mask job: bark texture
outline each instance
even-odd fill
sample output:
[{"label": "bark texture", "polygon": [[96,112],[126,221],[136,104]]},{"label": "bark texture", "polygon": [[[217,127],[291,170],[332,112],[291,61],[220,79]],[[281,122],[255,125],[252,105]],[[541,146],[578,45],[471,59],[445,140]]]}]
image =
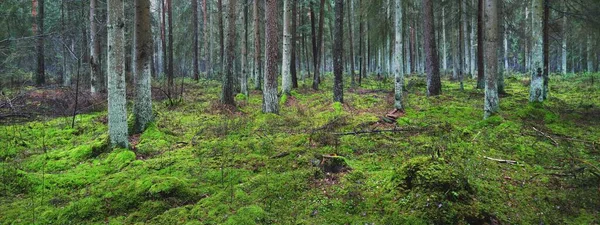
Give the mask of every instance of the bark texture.
[{"label": "bark texture", "polygon": [[402,100],[404,80],[403,65],[403,57],[402,59],[403,51],[403,44],[402,33],[403,29],[402,22],[403,13],[401,0],[394,0],[395,5],[394,20],[395,33],[394,38],[393,65],[395,93],[394,98],[395,100],[394,105],[395,109],[402,111],[404,110],[403,99]]},{"label": "bark texture", "polygon": [[343,58],[342,60],[343,52],[343,30],[344,6],[343,8],[344,0],[335,0],[335,17],[334,40],[333,52],[334,68],[334,84],[333,89],[334,97],[334,101],[337,102],[343,103]]},{"label": "bark texture", "polygon": [[278,33],[277,25],[278,21],[278,0],[265,0],[265,7],[266,5],[265,13],[266,27],[265,31],[266,41],[266,64],[264,78],[263,105],[263,113],[272,113],[279,114],[279,105],[277,93],[277,79],[278,57],[279,52]]},{"label": "bark texture", "polygon": [[424,24],[424,37],[426,56],[427,87],[427,96],[433,96],[441,94],[441,84],[439,68],[438,56],[436,44],[435,40],[434,23],[433,4],[432,0],[423,0]]},{"label": "bark texture", "polygon": [[292,41],[290,25],[291,11],[291,5],[290,0],[283,0],[284,8],[283,17],[283,50],[281,71],[282,75],[282,90],[283,94],[290,95],[292,87],[292,78],[290,69],[291,63],[291,43]]},{"label": "bark texture", "polygon": [[99,40],[96,22],[96,5],[97,0],[90,0],[90,10],[89,14],[90,26],[90,56],[89,60],[90,68],[90,90],[91,94],[95,94],[103,89],[101,87],[103,75],[101,73],[101,67],[99,58],[100,56],[100,42]]},{"label": "bark texture", "polygon": [[136,51],[135,56],[135,82],[136,86],[135,91],[135,100],[133,113],[134,115],[134,133],[142,133],[147,127],[149,123],[153,120],[151,89],[151,56],[153,55],[152,48],[153,44],[151,27],[150,4],[150,0],[136,0],[135,3],[136,12],[135,17],[136,22],[135,23],[135,47]]},{"label": "bark texture", "polygon": [[488,118],[489,116],[493,115],[499,111],[499,103],[497,82],[498,70],[498,60],[497,54],[499,29],[498,31],[498,4],[497,0],[485,0],[485,33],[484,40],[485,70],[486,71],[485,78],[485,89],[484,112],[484,118]]},{"label": "bark texture", "polygon": [[125,41],[124,32],[125,28],[124,13],[124,0],[107,0],[108,18],[107,24],[108,40],[108,122],[110,142],[112,147],[128,148],[128,130],[127,121],[126,98],[125,65]]},{"label": "bark texture", "polygon": [[532,51],[531,70],[530,102],[543,102],[544,90],[543,86],[544,82],[543,73],[543,28],[542,24],[543,16],[543,0],[533,0],[532,11],[533,9],[532,22],[532,32],[533,44]]},{"label": "bark texture", "polygon": [[236,26],[236,10],[237,0],[228,0],[229,2],[228,8],[229,12],[228,21],[229,26],[228,27],[229,30],[227,34],[228,35],[227,42],[227,58],[226,62],[225,71],[222,82],[223,82],[221,100],[223,104],[235,105],[234,97],[233,92],[234,86],[233,82],[234,76],[234,68],[235,52],[236,34],[235,30]]}]

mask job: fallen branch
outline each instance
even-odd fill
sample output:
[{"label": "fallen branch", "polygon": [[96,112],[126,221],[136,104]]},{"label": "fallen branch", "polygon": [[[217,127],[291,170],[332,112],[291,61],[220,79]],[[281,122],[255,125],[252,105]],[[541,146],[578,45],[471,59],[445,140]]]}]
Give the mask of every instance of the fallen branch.
[{"label": "fallen branch", "polygon": [[515,165],[513,164],[518,164],[518,162],[513,160],[497,159],[485,156],[483,157],[486,159],[500,163],[512,164]]},{"label": "fallen branch", "polygon": [[0,119],[12,118],[13,117],[27,118],[31,118],[31,116],[27,114],[7,114],[5,115],[0,115]]},{"label": "fallen branch", "polygon": [[332,134],[342,136],[349,135],[370,134],[389,133],[403,132],[414,131],[422,131],[425,129],[417,128],[393,128],[395,129],[377,130],[365,130],[350,132],[334,133]]},{"label": "fallen branch", "polygon": [[532,127],[534,131],[538,132],[539,133],[547,138],[552,141],[555,146],[558,147],[559,145],[557,141],[547,134],[541,131],[534,127]]}]

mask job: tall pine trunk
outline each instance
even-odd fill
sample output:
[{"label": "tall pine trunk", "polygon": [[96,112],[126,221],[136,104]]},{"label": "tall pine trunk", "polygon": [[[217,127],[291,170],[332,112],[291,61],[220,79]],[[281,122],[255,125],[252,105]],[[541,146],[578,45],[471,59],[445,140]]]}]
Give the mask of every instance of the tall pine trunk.
[{"label": "tall pine trunk", "polygon": [[394,14],[394,37],[393,58],[392,65],[393,63],[394,81],[395,92],[394,97],[394,106],[396,110],[404,111],[404,106],[402,97],[403,93],[404,78],[403,63],[403,40],[402,36],[403,28],[403,23],[402,19],[403,15],[402,2],[401,0],[394,0],[395,9]]},{"label": "tall pine trunk", "polygon": [[423,0],[422,5],[423,3],[424,20],[424,42],[426,54],[427,87],[427,96],[433,96],[441,94],[441,84],[439,68],[438,57],[437,49],[435,39],[434,23],[433,4],[432,0]]},{"label": "tall pine trunk", "polygon": [[135,0],[135,36],[136,34],[135,43],[135,82],[136,86],[135,91],[135,97],[133,115],[134,113],[134,133],[140,133],[144,131],[153,118],[152,108],[151,85],[151,61],[153,41],[152,40],[150,8],[150,0]]},{"label": "tall pine trunk", "polygon": [[264,78],[263,105],[263,113],[272,113],[279,114],[279,105],[277,93],[277,79],[278,57],[279,52],[278,33],[277,22],[278,24],[278,0],[265,0],[265,14],[266,26],[265,30],[266,58],[266,64]]},{"label": "tall pine trunk", "polygon": [[245,97],[249,96],[248,87],[248,67],[247,63],[248,49],[248,0],[243,0],[243,29],[242,33],[243,33],[242,41],[241,70],[242,68],[241,81],[240,79],[241,85],[241,92]]},{"label": "tall pine trunk", "polygon": [[192,0],[192,3],[193,19],[192,23],[194,27],[193,30],[193,76],[194,80],[198,81],[199,79],[199,67],[198,63],[199,63],[198,53],[199,49],[198,40],[199,36],[198,17],[198,0]]},{"label": "tall pine trunk", "polygon": [[[45,84],[45,65],[44,42],[44,0],[33,0],[33,4],[32,15],[34,19],[33,33],[37,36],[37,43],[36,47],[37,55],[37,62],[36,85],[40,86]],[[37,7],[37,12],[35,11]]]},{"label": "tall pine trunk", "polygon": [[290,70],[292,82],[292,88],[298,88],[297,67],[298,51],[299,53],[297,46],[297,15],[298,17],[297,8],[297,0],[290,0],[292,5],[292,15],[291,13],[292,18],[291,31],[291,55]]},{"label": "tall pine trunk", "polygon": [[[234,69],[236,34],[235,30],[236,26],[236,8],[237,0],[228,0],[229,2],[228,8],[229,12],[228,20],[227,47],[227,60],[225,61],[227,64],[223,69],[225,69],[223,79],[221,100],[223,104],[235,105],[233,90],[234,89],[234,85],[233,81],[234,77]],[[221,29],[223,33],[223,26]]]},{"label": "tall pine trunk", "polygon": [[478,71],[477,78],[477,89],[484,89],[485,82],[484,77],[485,72],[484,61],[484,51],[483,53],[484,45],[483,41],[484,39],[483,27],[484,11],[484,0],[478,0],[477,29],[477,65]]},{"label": "tall pine trunk", "polygon": [[100,56],[100,44],[96,22],[96,4],[97,0],[90,0],[90,11],[89,15],[90,29],[90,57],[89,61],[90,67],[90,90],[91,94],[95,94],[102,89],[101,85],[103,76],[101,72],[101,67],[99,58]]},{"label": "tall pine trunk", "polygon": [[343,63],[342,59],[343,53],[343,23],[344,13],[343,0],[335,0],[335,17],[334,40],[333,53],[334,75],[334,85],[333,87],[334,101],[337,102],[343,103]]},{"label": "tall pine trunk", "polygon": [[261,66],[262,62],[261,57],[261,53],[262,47],[261,49],[260,32],[260,27],[259,22],[260,24],[259,15],[260,14],[259,7],[259,0],[254,0],[253,10],[254,18],[254,86],[256,90],[261,90],[261,78],[262,80]]},{"label": "tall pine trunk", "polygon": [[497,0],[485,0],[485,29],[484,40],[485,70],[486,73],[485,78],[485,88],[484,111],[484,118],[487,118],[499,111],[499,103],[497,82],[498,70],[498,58],[497,54],[499,29],[498,31],[498,4]]},{"label": "tall pine trunk", "polygon": [[543,0],[533,0],[532,12],[533,10],[532,19],[533,23],[531,28],[533,41],[531,67],[530,99],[530,102],[543,102],[544,98],[544,90],[543,86],[544,82],[543,71],[543,23],[542,25],[544,11],[543,6]]}]

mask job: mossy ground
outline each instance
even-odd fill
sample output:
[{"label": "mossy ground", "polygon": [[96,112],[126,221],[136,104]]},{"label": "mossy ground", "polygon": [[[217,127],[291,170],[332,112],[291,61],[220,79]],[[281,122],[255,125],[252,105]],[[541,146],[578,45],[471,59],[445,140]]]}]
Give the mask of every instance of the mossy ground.
[{"label": "mossy ground", "polygon": [[[182,104],[172,107],[155,101],[156,122],[142,135],[134,137],[135,146],[131,149],[107,149],[106,112],[79,115],[73,129],[68,118],[55,118],[20,124],[0,126],[0,162],[2,169],[0,191],[0,224],[341,224],[480,224],[484,223],[519,224],[600,224],[600,151],[600,85],[590,83],[591,75],[573,75],[569,77],[552,77],[550,98],[542,105],[528,105],[528,88],[519,76],[506,78],[508,95],[501,97],[501,113],[483,121],[483,91],[474,89],[474,81],[466,82],[466,91],[459,91],[457,82],[443,81],[443,96],[426,98],[423,77],[409,77],[405,95],[406,115],[393,126],[377,122],[393,107],[392,82],[367,79],[360,89],[345,90],[345,104],[333,104],[331,77],[327,77],[320,91],[313,91],[305,83],[281,104],[281,115],[261,114],[261,95],[255,91],[248,97],[236,96],[238,107],[233,110],[218,104],[219,84],[212,81],[186,82],[186,94]],[[340,174],[323,173],[318,166],[319,156],[336,153],[352,168]],[[338,135],[334,133],[379,129],[392,129],[397,126],[405,131],[359,135]],[[516,165],[498,163],[483,157],[516,160]]]}]

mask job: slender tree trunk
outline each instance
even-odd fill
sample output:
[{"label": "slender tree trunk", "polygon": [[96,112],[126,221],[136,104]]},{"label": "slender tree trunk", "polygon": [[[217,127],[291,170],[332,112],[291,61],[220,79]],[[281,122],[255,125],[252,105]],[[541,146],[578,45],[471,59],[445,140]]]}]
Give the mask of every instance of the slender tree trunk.
[{"label": "slender tree trunk", "polygon": [[[464,90],[464,75],[466,67],[466,59],[464,55],[463,56],[464,50],[464,43],[466,43],[467,42],[463,42],[464,38],[464,32],[465,30],[463,26],[463,23],[459,22],[458,25],[458,29],[457,31],[458,35],[457,52],[458,57],[457,59],[459,63],[458,72],[458,79],[460,86],[460,91]],[[462,21],[466,18],[462,17],[466,14],[463,13],[466,8],[465,4],[463,3],[467,0],[460,0],[459,12],[459,21]]]},{"label": "slender tree trunk", "polygon": [[[40,86],[45,84],[45,65],[44,42],[44,0],[33,0],[33,8],[32,13],[34,20],[36,20],[37,26],[35,24],[33,27],[34,31],[34,35],[37,35],[37,43],[36,47],[37,55],[37,66],[36,85]],[[34,11],[37,6],[37,13]]]},{"label": "slender tree trunk", "polygon": [[[477,79],[477,75],[475,72],[477,64],[476,61],[476,52],[475,48],[476,48],[475,44],[476,40],[475,38],[476,28],[477,27],[476,22],[476,17],[478,16],[471,16],[471,21],[470,42],[470,61],[471,59],[470,66],[470,72],[472,79]],[[476,6],[476,0],[471,0],[472,7]]]},{"label": "slender tree trunk", "polygon": [[168,20],[168,68],[167,72],[168,82],[168,91],[170,95],[174,95],[175,94],[174,87],[174,72],[173,53],[174,55],[173,48],[173,23],[172,4],[172,0],[165,0],[167,1],[166,5]]},{"label": "slender tree trunk", "polygon": [[[228,23],[227,52],[227,60],[225,61],[227,64],[224,69],[225,73],[223,77],[222,93],[221,98],[222,104],[235,105],[233,90],[234,69],[235,52],[236,34],[235,30],[236,26],[236,8],[237,0],[229,0],[228,11],[229,9]],[[219,5],[221,11],[222,9],[221,0],[219,0]],[[222,33],[224,28],[221,28]]]},{"label": "slender tree trunk", "polygon": [[[161,36],[162,56],[162,64],[163,68],[162,69],[163,75],[167,75],[168,73],[168,67],[167,46],[167,40],[166,35],[167,37],[166,28],[166,1],[168,0],[160,0],[161,2]],[[169,91],[171,90],[166,90]]]},{"label": "slender tree trunk", "polygon": [[433,4],[432,0],[423,0],[422,5],[423,3],[424,21],[424,41],[426,54],[426,58],[427,82],[427,95],[430,96],[441,95],[441,84],[437,49],[435,39],[434,23]]},{"label": "slender tree trunk", "polygon": [[266,5],[265,13],[266,27],[265,31],[266,43],[266,63],[264,79],[263,104],[263,113],[272,113],[279,114],[279,105],[277,93],[277,76],[278,58],[279,50],[277,25],[279,12],[277,4],[278,0],[265,0],[265,7]]},{"label": "slender tree trunk", "polygon": [[550,4],[549,0],[544,0],[543,5],[543,19],[542,23],[543,29],[543,76],[543,99],[545,100],[547,99],[549,90],[548,86],[549,80],[549,66],[550,38],[549,34],[550,28],[550,23],[549,19],[550,15]]},{"label": "slender tree trunk", "polygon": [[124,148],[128,148],[128,130],[127,121],[126,98],[125,65],[124,66],[125,50],[125,44],[124,29],[125,25],[124,8],[124,0],[107,0],[108,18],[107,24],[108,38],[108,123],[111,146]]},{"label": "slender tree trunk", "polygon": [[334,73],[334,85],[333,90],[334,98],[334,102],[338,102],[343,103],[343,63],[342,59],[343,53],[343,30],[344,6],[343,8],[344,0],[335,0],[335,19],[333,55]]},{"label": "slender tree trunk", "polygon": [[498,4],[497,0],[485,0],[485,32],[484,37],[485,41],[484,45],[485,49],[484,51],[485,57],[485,88],[484,111],[484,118],[487,118],[499,111],[499,103],[497,81],[498,70],[497,66],[498,62],[497,52],[499,35],[498,24]]},{"label": "slender tree trunk", "polygon": [[562,25],[562,46],[561,70],[562,74],[565,75],[567,74],[567,18],[566,14],[563,14]]},{"label": "slender tree trunk", "polygon": [[395,109],[400,111],[404,111],[403,96],[404,75],[403,66],[403,57],[402,59],[403,51],[403,40],[402,36],[403,28],[403,23],[402,16],[403,18],[402,0],[394,0],[395,5],[394,20],[394,43],[393,60],[394,80],[395,88],[394,101],[395,99],[394,105]]},{"label": "slender tree trunk", "polygon": [[470,59],[469,48],[470,50],[469,43],[468,26],[467,7],[467,1],[469,0],[461,0],[462,2],[462,25],[461,34],[463,42],[463,53],[464,62],[463,77],[464,79],[464,74],[467,74],[470,70]]},{"label": "slender tree trunk", "polygon": [[592,35],[590,34],[587,35],[586,54],[587,68],[586,72],[590,73],[594,72],[593,67],[593,60],[592,41]]},{"label": "slender tree trunk", "polygon": [[135,80],[136,85],[135,92],[135,101],[133,113],[134,115],[134,133],[140,133],[144,131],[153,118],[152,108],[151,85],[151,65],[152,47],[153,45],[152,38],[150,8],[150,0],[136,0],[135,3],[136,12],[135,17],[135,50],[136,48],[135,57]]},{"label": "slender tree trunk", "polygon": [[[320,66],[322,54],[319,48],[323,48],[322,42],[323,38],[324,22],[324,16],[325,0],[321,0],[320,7],[319,29],[318,34],[316,38],[316,42],[314,46],[315,63],[314,76],[312,88],[317,91],[320,81]],[[313,21],[313,28],[314,26],[314,10],[312,10],[311,14],[311,18]],[[313,29],[313,36],[314,34],[314,27]]]},{"label": "slender tree trunk", "polygon": [[254,18],[254,74],[254,83],[256,91],[261,89],[261,79],[262,75],[261,70],[261,66],[262,62],[261,57],[261,50],[260,31],[259,22],[260,24],[259,15],[260,14],[259,7],[259,0],[254,0],[253,10]]},{"label": "slender tree trunk", "polygon": [[291,57],[292,53],[291,44],[292,41],[290,25],[291,9],[291,5],[290,0],[284,0],[283,2],[284,6],[283,11],[283,50],[281,71],[282,75],[282,90],[283,94],[287,95],[291,95],[292,83],[292,75],[290,70],[291,62]]},{"label": "slender tree trunk", "polygon": [[532,18],[533,23],[531,28],[533,40],[531,68],[532,69],[531,73],[530,102],[543,102],[544,98],[544,90],[543,86],[544,82],[543,73],[543,23],[542,25],[544,11],[543,8],[543,0],[533,0],[533,5],[532,9],[533,13]]},{"label": "slender tree trunk", "polygon": [[[503,46],[504,50],[503,55],[504,69],[505,71],[509,71],[509,65],[508,50],[509,52],[508,43],[508,30],[506,26],[503,29]],[[507,21],[506,15],[504,18],[504,21]],[[503,24],[505,24],[504,22]]]},{"label": "slender tree trunk", "polygon": [[210,31],[210,27],[208,23],[208,19],[207,0],[203,0],[203,21],[204,27],[203,25],[204,45],[204,49],[203,60],[205,64],[205,68],[206,78],[210,77],[209,73],[210,73],[211,62],[210,59],[210,53],[209,55],[210,50],[209,46],[210,40],[209,35]]},{"label": "slender tree trunk", "polygon": [[89,62],[90,66],[90,93],[93,95],[97,93],[101,89],[99,80],[102,79],[102,75],[100,71],[100,63],[99,59],[100,51],[100,43],[98,39],[95,13],[96,9],[96,0],[90,0],[90,11],[89,15],[90,25],[90,58]]},{"label": "slender tree trunk", "polygon": [[363,77],[366,77],[367,69],[367,55],[365,31],[366,22],[364,16],[365,15],[361,12],[360,16],[359,35],[359,46],[360,68],[360,73],[358,79],[358,85],[361,86]]},{"label": "slender tree trunk", "polygon": [[224,39],[224,30],[225,28],[223,20],[223,11],[222,0],[217,0],[217,4],[218,16],[217,20],[219,33],[218,32],[219,38],[219,60],[218,71],[219,73],[223,73],[225,68],[223,68],[224,64],[224,56],[225,52]]},{"label": "slender tree trunk", "polygon": [[445,11],[445,4],[443,0],[442,3],[442,45],[443,45],[442,50],[443,69],[444,73],[448,69],[447,62],[447,49],[446,34],[446,30]]},{"label": "slender tree trunk", "polygon": [[297,9],[297,0],[290,0],[292,3],[292,14],[291,37],[291,57],[290,68],[292,83],[292,88],[298,88],[297,67],[297,62],[298,56],[297,41],[297,18],[298,14]]},{"label": "slender tree trunk", "polygon": [[351,79],[351,85],[353,88],[356,84],[355,71],[355,58],[354,54],[353,29],[354,19],[353,15],[354,7],[354,0],[349,0],[350,2],[351,3],[347,4],[348,14],[348,23],[349,51],[349,61],[350,65],[349,68]]},{"label": "slender tree trunk", "polygon": [[485,68],[484,65],[484,54],[483,50],[484,46],[483,40],[484,40],[483,26],[484,12],[484,0],[478,0],[478,6],[477,39],[477,66],[478,70],[477,81],[477,89],[484,89],[485,82],[484,81]]},{"label": "slender tree trunk", "polygon": [[199,36],[198,17],[198,0],[192,0],[192,5],[191,5],[193,13],[193,19],[192,23],[194,27],[193,30],[194,34],[193,41],[193,76],[194,80],[198,81],[199,79],[199,68],[198,61],[199,63],[198,53],[199,49],[198,40]]},{"label": "slender tree trunk", "polygon": [[242,49],[241,70],[242,68],[241,83],[241,92],[245,97],[249,96],[248,87],[248,67],[247,63],[248,49],[248,0],[243,0],[244,11],[243,14],[243,21],[244,25],[243,26]]}]

